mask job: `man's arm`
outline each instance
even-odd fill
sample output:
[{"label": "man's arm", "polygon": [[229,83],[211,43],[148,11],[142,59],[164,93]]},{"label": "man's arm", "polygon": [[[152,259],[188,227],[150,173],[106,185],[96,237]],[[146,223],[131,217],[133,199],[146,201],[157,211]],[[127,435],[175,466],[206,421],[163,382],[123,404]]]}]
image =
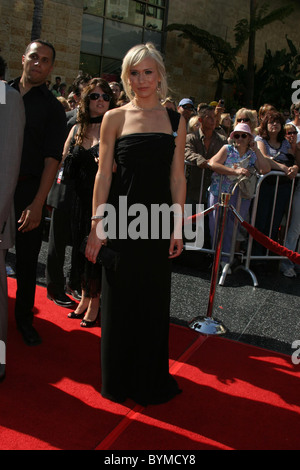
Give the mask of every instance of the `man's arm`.
[{"label": "man's arm", "polygon": [[32,230],[39,226],[42,216],[42,210],[48,194],[50,190],[57,172],[59,164],[59,161],[50,157],[45,159],[44,169],[41,178],[40,185],[35,197],[30,205],[26,207],[22,213],[20,218],[18,222],[21,224],[18,229],[19,231],[23,232],[27,232]]},{"label": "man's arm", "polygon": [[196,135],[192,134],[188,134],[186,138],[185,153],[185,159],[190,162],[196,165],[200,168],[206,168],[207,166],[207,161],[201,152],[201,145],[199,139]]},{"label": "man's arm", "polygon": [[38,190],[32,202],[24,209],[18,222],[21,224],[17,229],[22,232],[27,232],[32,230],[39,226],[42,216],[43,206],[54,181],[60,163],[64,145],[67,136],[66,117],[64,109],[58,101],[49,92],[53,101],[53,105],[49,110],[47,126],[47,130],[44,142],[43,156],[45,154],[44,162],[44,166]]}]

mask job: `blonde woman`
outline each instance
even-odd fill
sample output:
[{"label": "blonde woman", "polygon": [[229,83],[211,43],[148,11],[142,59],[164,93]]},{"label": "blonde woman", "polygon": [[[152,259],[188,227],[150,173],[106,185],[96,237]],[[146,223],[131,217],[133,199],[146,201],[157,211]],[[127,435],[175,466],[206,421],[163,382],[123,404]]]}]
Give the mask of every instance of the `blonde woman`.
[{"label": "blonde woman", "polygon": [[221,113],[220,124],[221,128],[223,129],[225,133],[227,138],[230,136],[232,129],[232,123],[230,113],[223,113],[222,115]]},{"label": "blonde woman", "polygon": [[255,128],[256,129],[258,125],[257,118],[257,114],[252,110],[245,108],[240,108],[237,112],[235,117],[235,121],[233,127],[234,128],[237,124],[241,123],[245,123],[246,124],[250,127],[251,131],[252,134],[256,134]]},{"label": "blonde woman", "polygon": [[[102,395],[113,401],[122,402],[129,398],[142,405],[161,403],[167,401],[179,393],[176,381],[169,373],[168,340],[171,274],[171,259],[180,255],[184,244],[176,229],[177,225],[182,226],[182,212],[185,200],[184,154],[186,133],[184,120],[179,114],[162,106],[161,100],[165,98],[167,91],[166,73],[161,55],[151,43],[133,47],[127,54],[123,61],[121,78],[126,94],[130,99],[130,103],[105,114],[101,128],[99,166],[94,189],[92,227],[86,250],[86,257],[94,263],[103,243],[118,252],[119,260],[115,269],[103,269],[101,313],[101,353]],[[125,198],[129,213],[137,204],[145,210],[149,226],[145,233],[130,233],[129,226],[136,219],[128,217],[125,233],[121,236],[118,226],[115,235],[107,240],[103,228],[104,205],[109,201],[115,209],[118,221],[122,215],[121,197]],[[157,229],[150,216],[154,204],[169,206],[173,203],[178,207],[174,220],[174,231],[168,236],[161,232],[158,237],[152,236],[152,229]],[[117,164],[117,172],[113,185],[111,185],[114,159]]]},{"label": "blonde woman", "polygon": [[[263,156],[256,143],[253,138],[253,135],[249,125],[241,122],[236,125],[230,136],[230,140],[234,144],[224,145],[217,154],[210,159],[209,164],[213,172],[211,185],[209,189],[209,206],[213,206],[219,199],[220,184],[222,193],[231,193],[238,177],[243,176],[249,177],[251,168],[255,167],[260,173],[264,174],[269,172],[271,168],[268,159]],[[223,252],[230,253],[234,223],[234,216],[231,212],[227,219],[223,242]],[[240,214],[244,220],[247,217],[251,202],[251,199],[241,198]],[[211,238],[213,240],[215,230],[216,218],[215,210],[209,214],[209,223]],[[235,208],[237,205],[239,190],[235,190],[231,197],[230,202]],[[223,255],[221,264],[228,262],[228,255]]]},{"label": "blonde woman", "polygon": [[197,115],[190,117],[188,124],[187,133],[193,133],[197,131],[199,129],[200,125],[199,116]]},{"label": "blonde woman", "polygon": [[162,101],[162,105],[167,108],[174,110],[172,111],[177,111],[177,107],[176,103],[174,99],[168,96],[167,98]]}]

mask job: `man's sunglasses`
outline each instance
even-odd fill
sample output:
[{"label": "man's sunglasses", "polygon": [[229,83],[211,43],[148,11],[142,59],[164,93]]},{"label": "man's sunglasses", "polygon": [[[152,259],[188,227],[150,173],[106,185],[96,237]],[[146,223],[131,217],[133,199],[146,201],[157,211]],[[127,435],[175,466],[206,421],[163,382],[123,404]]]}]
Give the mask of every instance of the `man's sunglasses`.
[{"label": "man's sunglasses", "polygon": [[249,135],[245,133],[241,134],[236,133],[236,134],[233,135],[233,138],[239,140],[237,139],[243,138],[241,139],[246,139]]},{"label": "man's sunglasses", "polygon": [[251,120],[248,118],[238,118],[237,121],[238,123],[243,122],[248,122]]},{"label": "man's sunglasses", "polygon": [[192,106],[188,105],[182,105],[181,107],[186,110],[194,111],[194,108]]},{"label": "man's sunglasses", "polygon": [[285,134],[290,135],[296,135],[299,133],[296,131],[289,131]]},{"label": "man's sunglasses", "polygon": [[89,96],[90,100],[94,101],[100,99],[98,98],[102,97],[104,101],[109,102],[111,98],[112,97],[108,94],[104,93],[105,94],[95,93],[91,93]]}]

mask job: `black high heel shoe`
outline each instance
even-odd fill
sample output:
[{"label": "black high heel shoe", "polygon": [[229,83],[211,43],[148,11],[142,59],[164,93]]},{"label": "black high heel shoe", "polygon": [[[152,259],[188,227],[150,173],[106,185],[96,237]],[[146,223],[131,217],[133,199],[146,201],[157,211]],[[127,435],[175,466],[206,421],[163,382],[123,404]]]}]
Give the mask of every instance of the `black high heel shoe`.
[{"label": "black high heel shoe", "polygon": [[84,316],[87,310],[87,307],[82,313],[78,314],[75,313],[75,311],[71,312],[68,314],[68,318],[75,319],[82,319]]},{"label": "black high heel shoe", "polygon": [[90,328],[95,327],[98,321],[100,314],[100,310],[99,308],[98,313],[95,319],[96,320],[87,320],[83,319],[80,323],[80,326],[84,328]]}]

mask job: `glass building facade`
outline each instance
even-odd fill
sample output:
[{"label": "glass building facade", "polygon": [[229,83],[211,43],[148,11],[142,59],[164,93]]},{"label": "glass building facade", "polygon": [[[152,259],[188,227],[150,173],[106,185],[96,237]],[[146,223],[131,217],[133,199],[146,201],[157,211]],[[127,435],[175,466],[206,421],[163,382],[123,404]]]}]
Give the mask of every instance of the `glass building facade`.
[{"label": "glass building facade", "polygon": [[122,60],[127,51],[136,44],[152,41],[158,49],[163,52],[164,48],[164,32],[167,22],[168,0],[84,0],[80,62],[80,68],[83,72],[87,72],[93,76],[100,76],[109,81],[119,81],[120,77]]}]

